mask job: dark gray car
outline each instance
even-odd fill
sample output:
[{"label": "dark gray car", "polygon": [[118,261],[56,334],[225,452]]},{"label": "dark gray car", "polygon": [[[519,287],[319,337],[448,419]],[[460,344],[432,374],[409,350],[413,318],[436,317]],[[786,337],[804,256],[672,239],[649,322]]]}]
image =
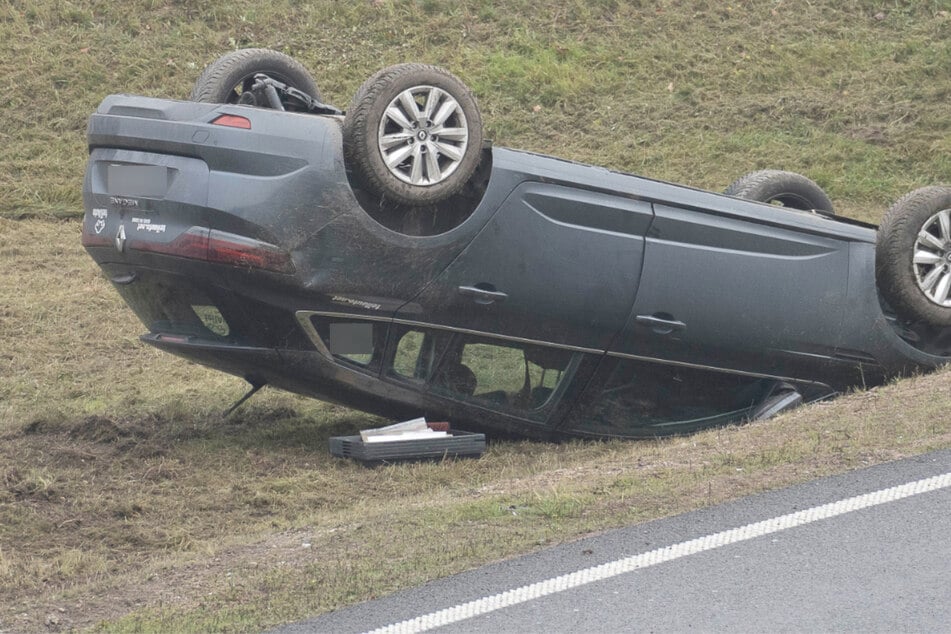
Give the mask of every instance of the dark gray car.
[{"label": "dark gray car", "polygon": [[[204,72],[192,97],[216,103],[176,101],[124,95],[108,96],[89,121],[83,244],[149,330],[142,340],[185,358],[241,376],[257,387],[266,384],[394,418],[425,416],[468,428],[552,438],[567,436],[650,436],[763,417],[795,405],[947,362],[951,353],[948,301],[951,197],[946,187],[920,190],[888,212],[903,229],[882,237],[874,226],[835,216],[817,184],[786,172],[759,172],[739,180],[727,196],[483,143],[476,102],[456,78],[432,66],[402,65],[383,70],[365,83],[345,115],[319,101],[315,84],[297,64],[272,51],[250,50],[227,55]],[[932,313],[923,314],[901,298],[906,293]]]}]

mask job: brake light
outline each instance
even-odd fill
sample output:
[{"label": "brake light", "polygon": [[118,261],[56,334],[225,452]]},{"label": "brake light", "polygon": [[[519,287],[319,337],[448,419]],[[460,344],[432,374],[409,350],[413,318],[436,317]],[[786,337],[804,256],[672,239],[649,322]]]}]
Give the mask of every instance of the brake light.
[{"label": "brake light", "polygon": [[169,243],[130,241],[127,248],[229,265],[236,267],[260,269],[289,274],[295,271],[288,253],[269,243],[226,232],[194,226]]},{"label": "brake light", "polygon": [[225,114],[218,117],[211,122],[214,125],[218,125],[251,130],[251,121],[245,117],[233,115],[229,115]]},{"label": "brake light", "polygon": [[193,227],[169,243],[164,243],[131,241],[128,245],[130,249],[160,253],[193,259],[207,260],[208,240],[209,229],[198,227]]},{"label": "brake light", "polygon": [[285,273],[293,272],[293,267],[288,253],[284,252],[275,245],[233,234],[212,230],[209,235],[207,260],[242,267],[257,268]]}]

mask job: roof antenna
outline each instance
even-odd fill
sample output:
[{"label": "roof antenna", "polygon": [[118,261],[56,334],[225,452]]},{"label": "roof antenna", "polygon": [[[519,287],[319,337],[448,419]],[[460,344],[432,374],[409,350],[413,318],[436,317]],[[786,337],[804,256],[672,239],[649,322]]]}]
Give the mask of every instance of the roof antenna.
[{"label": "roof antenna", "polygon": [[244,379],[251,385],[251,389],[227,410],[223,414],[223,418],[229,417],[233,412],[262,388],[266,385],[266,381],[247,377]]}]

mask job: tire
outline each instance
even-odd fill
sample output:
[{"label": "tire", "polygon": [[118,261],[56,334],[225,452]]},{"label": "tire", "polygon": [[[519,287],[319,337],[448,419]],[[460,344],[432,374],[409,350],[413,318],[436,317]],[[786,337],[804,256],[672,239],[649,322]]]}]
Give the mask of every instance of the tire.
[{"label": "tire", "polygon": [[344,120],[344,147],[347,164],[367,189],[387,200],[410,206],[432,205],[448,198],[459,191],[473,175],[481,159],[483,138],[482,121],[476,100],[466,85],[449,72],[434,66],[418,64],[400,64],[383,69],[368,79],[355,94]]},{"label": "tire", "polygon": [[933,326],[942,327],[951,326],[951,186],[929,186],[912,191],[901,198],[888,209],[878,230],[876,249],[876,279],[879,290],[892,309],[901,317],[912,322],[923,321]]},{"label": "tire", "polygon": [[806,177],[797,173],[777,170],[759,170],[744,175],[729,186],[724,193],[735,197],[802,210],[818,210],[834,214],[833,206],[831,200],[818,184]]},{"label": "tire", "polygon": [[[261,48],[239,49],[224,55],[207,66],[194,84],[190,97],[192,101],[211,103],[248,103],[252,105],[267,105],[257,103],[252,99],[247,102],[254,76],[259,73],[265,74],[276,80],[298,89],[319,100],[320,96],[316,83],[307,69],[289,56],[276,51]],[[242,94],[247,93],[246,101],[241,100]]]}]

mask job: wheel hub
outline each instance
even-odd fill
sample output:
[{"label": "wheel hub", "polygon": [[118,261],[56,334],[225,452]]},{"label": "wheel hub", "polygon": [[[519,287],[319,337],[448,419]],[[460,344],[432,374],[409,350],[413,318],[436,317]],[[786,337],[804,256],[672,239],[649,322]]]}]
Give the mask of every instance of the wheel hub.
[{"label": "wheel hub", "polygon": [[931,216],[921,227],[913,248],[912,264],[917,284],[929,301],[943,307],[951,308],[951,210],[944,209]]},{"label": "wheel hub", "polygon": [[379,124],[377,141],[380,154],[390,174],[401,181],[418,186],[431,186],[445,181],[456,169],[466,154],[469,138],[466,118],[458,101],[446,91],[434,86],[423,85],[410,88],[403,91],[390,101]]}]

